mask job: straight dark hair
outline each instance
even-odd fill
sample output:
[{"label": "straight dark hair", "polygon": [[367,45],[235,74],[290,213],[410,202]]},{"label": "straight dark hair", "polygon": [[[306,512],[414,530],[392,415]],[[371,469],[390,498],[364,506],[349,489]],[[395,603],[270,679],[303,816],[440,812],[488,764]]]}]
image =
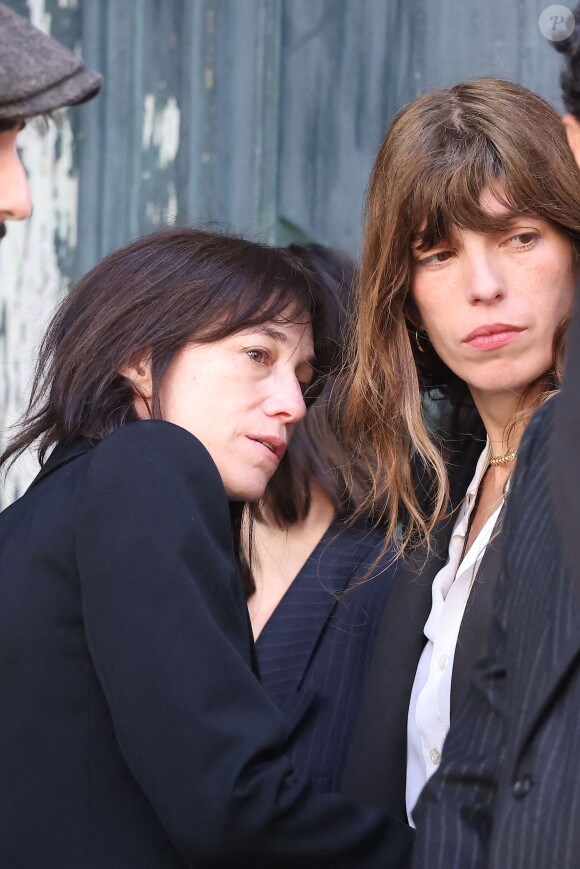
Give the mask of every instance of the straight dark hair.
[{"label": "straight dark hair", "polygon": [[[97,442],[122,425],[138,419],[134,406],[134,385],[119,372],[146,351],[151,358],[152,378],[151,418],[162,418],[159,393],[164,376],[177,352],[191,342],[208,343],[220,340],[240,330],[280,319],[312,322],[318,374],[325,374],[333,367],[335,350],[328,336],[325,299],[312,275],[285,251],[232,236],[188,228],[175,228],[152,233],[107,256],[75,286],[58,308],[45,334],[36,368],[29,405],[16,434],[0,456],[2,468],[35,442],[41,463],[51,445],[71,442],[81,435]],[[317,377],[306,398],[312,401],[322,386]]]}]

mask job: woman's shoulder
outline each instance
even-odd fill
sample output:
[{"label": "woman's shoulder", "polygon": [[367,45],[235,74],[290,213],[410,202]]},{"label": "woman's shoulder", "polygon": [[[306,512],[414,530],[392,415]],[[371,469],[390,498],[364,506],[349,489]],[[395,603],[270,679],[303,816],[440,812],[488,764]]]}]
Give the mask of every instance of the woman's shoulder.
[{"label": "woman's shoulder", "polygon": [[46,488],[36,485],[49,478],[56,487],[84,484],[90,478],[105,482],[110,488],[123,483],[130,486],[131,478],[150,480],[152,485],[156,479],[177,478],[205,486],[226,497],[218,471],[208,451],[198,439],[186,430],[174,424],[160,420],[145,420],[129,423],[119,428],[100,440],[93,440],[87,437],[80,437],[69,443],[58,443],[42,467],[30,488],[36,492]]},{"label": "woman's shoulder", "polygon": [[78,490],[76,526],[88,528],[94,523],[113,525],[126,529],[126,533],[133,534],[138,526],[168,540],[187,540],[194,528],[199,539],[205,536],[228,552],[231,547],[231,532],[229,504],[220,476],[212,459],[202,443],[183,428],[163,421],[149,420],[127,424],[97,443],[91,451]]},{"label": "woman's shoulder", "polygon": [[217,467],[204,445],[192,434],[179,426],[160,420],[147,420],[130,423],[118,429],[96,444],[90,455],[85,480],[88,485],[105,493],[110,489],[128,487],[136,493],[141,492],[150,497],[154,491],[163,491],[177,499],[180,493],[191,492],[203,500],[216,500],[227,503],[227,499]]},{"label": "woman's shoulder", "polygon": [[187,466],[193,461],[202,469],[213,470],[217,476],[217,469],[207,449],[193,434],[178,425],[162,420],[140,420],[120,427],[103,439],[95,443],[95,454],[101,457],[125,459],[131,461],[150,461],[153,457],[156,463],[177,463],[184,460]]}]

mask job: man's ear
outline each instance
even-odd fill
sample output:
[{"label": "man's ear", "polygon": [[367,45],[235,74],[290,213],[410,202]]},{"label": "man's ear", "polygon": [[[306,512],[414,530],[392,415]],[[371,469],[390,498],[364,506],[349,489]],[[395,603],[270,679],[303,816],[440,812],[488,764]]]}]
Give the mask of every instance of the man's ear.
[{"label": "man's ear", "polygon": [[151,418],[152,374],[151,356],[149,351],[143,351],[139,355],[135,356],[131,362],[124,366],[119,370],[119,374],[129,380],[133,387],[135,408],[140,418]]},{"label": "man's ear", "polygon": [[568,113],[562,117],[562,122],[565,128],[567,139],[577,164],[580,166],[580,120],[572,114]]}]

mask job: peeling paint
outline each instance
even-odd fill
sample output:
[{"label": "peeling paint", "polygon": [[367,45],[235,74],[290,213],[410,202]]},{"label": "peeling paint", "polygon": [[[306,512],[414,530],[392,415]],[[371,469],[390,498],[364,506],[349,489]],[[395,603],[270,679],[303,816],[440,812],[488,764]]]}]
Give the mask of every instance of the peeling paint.
[{"label": "peeling paint", "polygon": [[[4,433],[21,415],[25,408],[41,336],[66,286],[66,280],[59,268],[56,251],[58,244],[74,247],[77,241],[77,179],[72,174],[73,165],[72,130],[69,121],[65,114],[57,126],[52,123],[42,132],[29,124],[18,137],[19,152],[28,174],[34,205],[33,215],[28,221],[7,223],[8,233],[0,248],[0,300],[6,308],[5,331],[0,336],[0,358],[2,362],[2,388],[0,392],[0,431]],[[18,461],[8,475],[3,502],[7,503],[23,491],[37,471],[37,463],[29,456]]]},{"label": "peeling paint", "polygon": [[142,137],[142,150],[148,150],[151,146],[153,132],[155,108],[155,96],[152,94],[146,94],[144,100],[143,124]]},{"label": "peeling paint", "polygon": [[27,4],[30,11],[30,20],[33,25],[47,33],[50,34],[51,30],[51,21],[52,21],[50,13],[45,10],[45,0],[27,0]]},{"label": "peeling paint", "polygon": [[177,192],[174,183],[171,182],[168,187],[168,199],[167,206],[165,210],[165,223],[170,226],[176,225],[175,224],[177,216],[178,205]]},{"label": "peeling paint", "polygon": [[159,148],[159,162],[160,168],[164,168],[170,163],[174,161],[179,147],[180,115],[180,110],[174,97],[170,97],[167,102],[159,117],[159,122],[156,126],[154,132],[153,139]]},{"label": "peeling paint", "polygon": [[[70,122],[65,111],[59,118],[58,126],[51,122],[44,131],[30,123],[18,136],[18,146],[22,161],[28,174],[34,207],[32,217],[26,222],[9,222],[8,233],[0,248],[0,306],[3,313],[0,334],[0,439],[5,439],[9,429],[20,417],[26,406],[40,341],[46,325],[65,289],[66,281],[59,268],[57,246],[75,247],[77,242],[77,214],[78,182],[73,173],[73,136]],[[0,507],[12,501],[22,493],[38,471],[38,464],[31,451],[27,451],[14,465],[8,474]],[[45,0],[28,0],[31,23],[50,34],[52,16],[45,10]],[[68,8],[76,8],[76,0],[68,0]],[[59,0],[59,7],[67,6],[67,0]]]},{"label": "peeling paint", "polygon": [[149,150],[154,147],[158,150],[158,162],[159,168],[164,169],[174,161],[179,147],[180,125],[180,111],[175,97],[169,97],[162,108],[158,106],[154,94],[147,94],[144,99],[143,114],[143,123],[141,140],[143,150]]}]

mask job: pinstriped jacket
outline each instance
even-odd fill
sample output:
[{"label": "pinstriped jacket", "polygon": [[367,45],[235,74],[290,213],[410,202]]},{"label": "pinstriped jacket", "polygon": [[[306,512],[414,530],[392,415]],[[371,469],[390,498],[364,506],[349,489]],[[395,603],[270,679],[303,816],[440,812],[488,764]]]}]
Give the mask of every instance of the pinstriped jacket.
[{"label": "pinstriped jacket", "polygon": [[286,751],[296,771],[308,778],[315,792],[328,793],[338,790],[345,758],[378,628],[398,567],[397,563],[392,563],[393,552],[390,548],[374,567],[384,545],[384,533],[360,522],[347,526],[338,521],[333,523],[314,550],[272,615],[258,639],[256,645],[261,681],[267,693],[283,713],[290,734]]},{"label": "pinstriped jacket", "polygon": [[[580,749],[580,591],[565,563],[558,503],[559,493],[551,488],[551,464],[547,461],[554,416],[558,409],[559,396],[542,407],[531,422],[522,443],[504,521],[500,575],[496,587],[495,606],[486,659],[474,670],[465,707],[452,725],[445,747],[441,768],[426,787],[415,813],[418,830],[415,866],[436,869],[576,869],[580,864],[580,776],[578,764]],[[578,547],[578,526],[573,544]],[[578,514],[577,489],[574,510]]]}]

